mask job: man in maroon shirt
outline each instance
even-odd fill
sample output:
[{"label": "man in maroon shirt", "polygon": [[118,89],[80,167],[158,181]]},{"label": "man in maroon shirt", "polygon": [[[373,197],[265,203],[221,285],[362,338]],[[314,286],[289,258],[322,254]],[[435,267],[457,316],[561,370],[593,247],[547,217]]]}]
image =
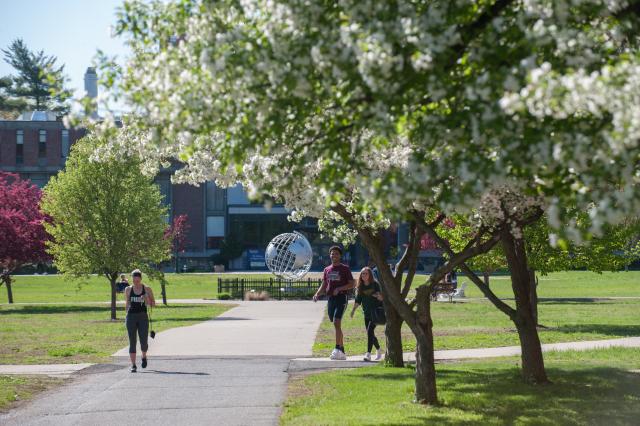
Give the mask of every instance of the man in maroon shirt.
[{"label": "man in maroon shirt", "polygon": [[341,320],[348,303],[348,291],[355,287],[355,281],[348,266],[342,263],[341,264],[342,250],[339,246],[332,246],[329,251],[332,264],[324,269],[323,278],[323,282],[313,298],[314,302],[323,294],[328,294],[328,315],[330,320],[334,325],[336,336],[336,345],[330,356],[330,359],[339,360],[345,360],[346,358],[341,327]]}]

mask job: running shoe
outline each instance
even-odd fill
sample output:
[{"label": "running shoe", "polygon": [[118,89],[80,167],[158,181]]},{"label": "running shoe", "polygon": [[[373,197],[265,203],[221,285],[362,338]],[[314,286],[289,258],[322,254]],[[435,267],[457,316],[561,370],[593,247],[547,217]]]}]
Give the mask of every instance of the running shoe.
[{"label": "running shoe", "polygon": [[371,354],[370,352],[366,352],[364,355],[363,360],[369,362],[367,361],[371,361]]},{"label": "running shoe", "polygon": [[383,351],[381,349],[377,349],[376,351],[376,355],[375,360],[377,361],[381,360],[383,355]]},{"label": "running shoe", "polygon": [[337,360],[338,358],[339,360],[338,355],[340,352],[340,350],[336,348],[334,348],[329,358],[332,360]]},{"label": "running shoe", "polygon": [[137,368],[136,365],[132,365],[130,369],[131,374],[132,373],[136,373],[137,372]]},{"label": "running shoe", "polygon": [[347,359],[346,355],[343,351],[339,350],[338,351],[335,358],[333,359],[338,360],[345,360]]},{"label": "running shoe", "polygon": [[147,367],[147,360],[146,358],[142,358],[141,366],[143,369]]}]

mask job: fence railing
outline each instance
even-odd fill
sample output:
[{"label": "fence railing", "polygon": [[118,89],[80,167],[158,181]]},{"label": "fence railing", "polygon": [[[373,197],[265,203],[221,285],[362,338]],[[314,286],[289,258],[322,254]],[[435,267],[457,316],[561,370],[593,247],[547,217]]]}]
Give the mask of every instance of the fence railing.
[{"label": "fence railing", "polygon": [[229,294],[232,299],[244,299],[245,293],[252,290],[256,292],[266,291],[272,299],[282,300],[285,299],[311,299],[319,287],[322,283],[322,279],[311,279],[291,281],[276,278],[262,279],[228,278],[218,278],[218,294],[225,293]]}]

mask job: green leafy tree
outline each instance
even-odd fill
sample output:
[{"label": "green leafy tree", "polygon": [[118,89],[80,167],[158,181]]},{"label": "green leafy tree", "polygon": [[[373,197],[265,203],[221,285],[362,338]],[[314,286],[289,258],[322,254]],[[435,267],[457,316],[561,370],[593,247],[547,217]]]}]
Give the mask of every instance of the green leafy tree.
[{"label": "green leafy tree", "polygon": [[103,275],[111,286],[111,319],[116,320],[116,281],[120,272],[139,268],[151,275],[157,274],[153,265],[170,258],[170,240],[163,237],[167,226],[165,219],[167,213],[161,202],[161,194],[150,178],[141,173],[138,160],[130,158],[107,162],[96,162],[91,159],[92,152],[105,141],[91,134],[75,144],[64,170],[50,180],[44,191],[42,210],[51,216],[53,223],[45,225],[53,240],[48,245],[48,251],[53,257],[56,267],[64,274],[72,278],[79,278],[94,274]]},{"label": "green leafy tree", "polygon": [[64,65],[57,66],[57,57],[50,55],[45,55],[44,51],[34,52],[29,49],[22,39],[15,39],[8,48],[2,50],[5,61],[15,69],[17,74],[13,76],[4,77],[4,95],[0,95],[0,109],[10,112],[27,108],[35,110],[47,110],[65,114],[69,112],[69,105],[66,101],[70,98],[71,92],[65,86]]}]

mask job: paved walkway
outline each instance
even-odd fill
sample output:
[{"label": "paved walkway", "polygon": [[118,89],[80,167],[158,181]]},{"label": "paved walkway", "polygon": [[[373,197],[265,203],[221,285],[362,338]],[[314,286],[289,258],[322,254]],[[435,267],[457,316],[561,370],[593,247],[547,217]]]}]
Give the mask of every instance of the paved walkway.
[{"label": "paved walkway", "polygon": [[[272,356],[293,357],[298,356],[311,355],[316,333],[321,322],[326,302],[294,301],[283,302],[273,301],[256,301],[254,302],[238,302],[239,306],[224,313],[214,319],[191,326],[171,329],[157,334],[150,344],[150,353],[154,356],[239,356],[245,357]],[[128,357],[128,348],[124,348],[113,355]]]},{"label": "paved walkway", "polygon": [[82,363],[78,364],[52,364],[30,365],[0,365],[0,374],[11,375],[44,375],[52,377],[57,377],[66,378],[77,372],[85,369],[93,365],[89,363]]},{"label": "paved walkway", "polygon": [[5,415],[0,414],[0,424],[4,426],[43,425],[79,425],[104,426],[129,424],[157,426],[168,425],[277,425],[282,405],[286,395],[288,359],[263,358],[258,361],[242,359],[175,359],[151,359],[149,367],[134,374],[128,372],[126,361],[122,360],[112,366],[111,371],[82,375],[68,384],[45,393],[32,402]]},{"label": "paved walkway", "polygon": [[[519,346],[511,346],[507,347],[485,348],[434,351],[434,356],[436,361],[450,361],[468,359],[477,359],[516,356],[520,355],[521,351]],[[543,344],[542,347],[543,352],[557,351],[577,351],[597,349],[603,349],[613,347],[640,347],[640,337],[623,338],[602,340],[557,343],[551,344]],[[365,365],[371,365],[371,362],[364,362],[361,355],[355,355],[353,356],[348,356],[346,361],[334,361],[327,358],[312,358],[306,357],[296,358],[292,360],[292,368],[297,370],[304,369],[343,368],[350,368]],[[404,353],[405,362],[415,362],[415,352]]]},{"label": "paved walkway", "polygon": [[[157,334],[156,339],[150,341],[150,363],[148,368],[135,374],[129,373],[127,348],[115,352],[113,364],[94,365],[74,373],[75,380],[42,395],[32,402],[9,413],[0,415],[0,425],[109,425],[134,421],[142,425],[207,424],[226,425],[278,425],[281,405],[286,396],[288,372],[305,369],[351,367],[371,364],[361,361],[359,355],[350,357],[348,361],[332,361],[325,358],[310,358],[317,330],[322,320],[326,302],[290,301],[292,302],[232,302],[238,306],[214,319],[190,326],[171,329]],[[436,351],[436,360],[514,356],[520,353],[519,347]],[[640,347],[640,337],[543,345],[543,350],[582,350],[617,346]],[[69,370],[81,367],[50,366],[4,366],[0,369],[24,369],[13,374],[32,374],[40,370],[46,374],[71,374]],[[416,359],[414,354],[406,354],[409,361]],[[215,300],[204,303],[221,303]]]},{"label": "paved walkway", "polygon": [[157,334],[155,339],[150,341],[150,365],[145,371],[140,368],[136,374],[128,373],[128,348],[116,352],[113,365],[96,365],[78,373],[78,378],[67,385],[46,393],[29,404],[0,416],[0,425],[108,425],[132,423],[143,425],[278,425],[282,402],[286,396],[290,358],[310,356],[316,332],[322,319],[326,302],[295,301],[291,302],[239,302],[237,307],[226,312],[217,318],[195,325],[168,330]]}]

